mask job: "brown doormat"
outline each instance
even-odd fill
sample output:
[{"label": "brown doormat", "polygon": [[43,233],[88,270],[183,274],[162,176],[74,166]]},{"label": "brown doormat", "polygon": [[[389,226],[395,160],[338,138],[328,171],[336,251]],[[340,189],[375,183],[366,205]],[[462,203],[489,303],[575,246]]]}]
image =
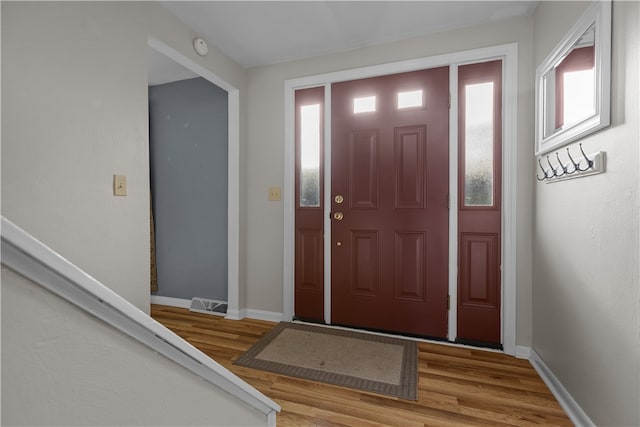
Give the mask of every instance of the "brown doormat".
[{"label": "brown doormat", "polygon": [[412,400],[416,400],[418,371],[417,366],[418,347],[416,342],[403,339],[329,328],[282,322],[237,359],[233,364],[321,382]]}]

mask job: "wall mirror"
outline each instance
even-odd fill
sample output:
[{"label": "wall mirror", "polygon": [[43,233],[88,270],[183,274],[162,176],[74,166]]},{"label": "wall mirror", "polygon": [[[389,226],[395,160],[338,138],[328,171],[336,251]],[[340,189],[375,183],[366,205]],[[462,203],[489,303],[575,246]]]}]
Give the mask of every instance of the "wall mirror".
[{"label": "wall mirror", "polygon": [[536,73],[536,155],[542,154],[581,138],[610,124],[610,79],[611,45],[611,4],[610,0],[600,1],[595,0],[589,7],[564,38],[537,68]]}]

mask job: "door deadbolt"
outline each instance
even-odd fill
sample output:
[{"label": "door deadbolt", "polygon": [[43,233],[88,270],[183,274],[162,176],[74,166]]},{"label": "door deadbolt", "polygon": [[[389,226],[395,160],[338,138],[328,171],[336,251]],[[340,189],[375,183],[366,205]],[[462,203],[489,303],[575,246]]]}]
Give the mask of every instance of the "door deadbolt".
[{"label": "door deadbolt", "polygon": [[333,218],[338,221],[341,221],[344,217],[343,213],[341,212],[336,212],[333,214]]},{"label": "door deadbolt", "polygon": [[334,199],[334,200],[336,204],[340,204],[343,203],[344,199],[342,195],[336,195]]}]

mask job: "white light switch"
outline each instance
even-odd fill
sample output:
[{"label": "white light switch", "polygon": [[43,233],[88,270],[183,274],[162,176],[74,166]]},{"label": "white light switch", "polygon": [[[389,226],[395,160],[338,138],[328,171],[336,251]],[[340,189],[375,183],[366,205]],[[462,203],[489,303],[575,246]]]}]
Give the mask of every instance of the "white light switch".
[{"label": "white light switch", "polygon": [[126,196],[127,194],[127,189],[126,176],[122,175],[114,175],[114,195],[117,196]]}]

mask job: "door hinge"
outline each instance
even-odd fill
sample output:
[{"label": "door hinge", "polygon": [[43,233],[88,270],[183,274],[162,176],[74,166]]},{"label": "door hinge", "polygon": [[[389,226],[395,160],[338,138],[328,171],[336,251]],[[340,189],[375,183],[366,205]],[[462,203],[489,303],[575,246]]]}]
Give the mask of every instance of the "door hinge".
[{"label": "door hinge", "polygon": [[447,194],[447,209],[450,209],[450,194]]},{"label": "door hinge", "polygon": [[450,295],[447,295],[447,310],[450,310]]},{"label": "door hinge", "polygon": [[451,107],[451,93],[449,93],[448,98],[448,106],[450,110]]}]

